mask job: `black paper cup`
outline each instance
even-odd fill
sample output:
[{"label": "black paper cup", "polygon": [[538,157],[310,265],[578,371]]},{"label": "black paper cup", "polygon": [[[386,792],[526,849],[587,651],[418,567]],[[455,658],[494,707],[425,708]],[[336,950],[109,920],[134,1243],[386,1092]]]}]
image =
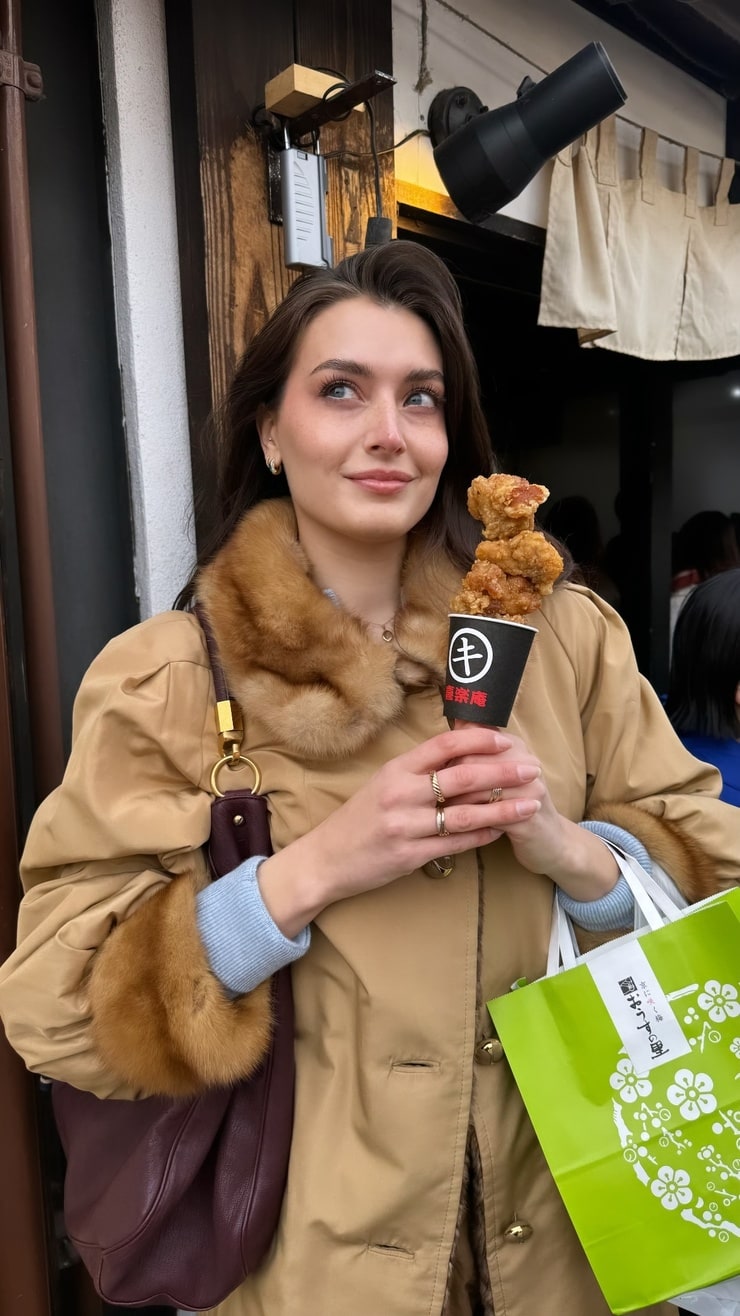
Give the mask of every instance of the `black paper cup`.
[{"label": "black paper cup", "polygon": [[505,726],[508,722],[536,631],[534,627],[497,618],[464,614],[451,614],[447,668],[444,695],[444,712],[450,720],[460,719],[491,726]]}]

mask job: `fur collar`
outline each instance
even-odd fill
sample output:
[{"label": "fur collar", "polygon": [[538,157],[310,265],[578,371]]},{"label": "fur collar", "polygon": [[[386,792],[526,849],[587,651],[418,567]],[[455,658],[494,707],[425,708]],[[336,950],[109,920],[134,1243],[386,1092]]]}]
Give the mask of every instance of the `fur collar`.
[{"label": "fur collar", "polygon": [[198,574],[197,595],[211,622],[230,689],[248,718],[258,715],[276,741],[307,759],[342,758],[359,750],[400,714],[406,687],[423,684],[441,685],[444,678],[449,600],[458,583],[459,574],[442,554],[427,554],[421,538],[412,543],[404,566],[401,609],[395,627],[397,648],[373,640],[363,622],[328,599],[311,579],[309,563],[298,541],[295,516],[289,499],[265,501],[247,513],[215,558]]}]

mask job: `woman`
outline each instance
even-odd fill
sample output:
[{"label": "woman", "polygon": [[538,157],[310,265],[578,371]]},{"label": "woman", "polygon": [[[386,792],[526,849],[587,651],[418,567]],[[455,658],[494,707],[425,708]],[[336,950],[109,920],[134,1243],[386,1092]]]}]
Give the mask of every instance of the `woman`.
[{"label": "woman", "polygon": [[[607,1308],[572,1231],[491,1028],[485,1001],[544,971],[555,882],[575,913],[592,926],[628,921],[606,832],[646,856],[641,841],[693,898],[740,878],[740,816],[717,802],[718,776],[686,754],[634,665],[629,639],[617,618],[582,588],[563,584],[533,618],[539,632],[509,729],[448,729],[442,714],[448,604],[479,535],[466,510],[466,486],[493,463],[455,285],[441,262],[418,246],[394,242],[298,280],[239,366],[224,415],[220,531],[191,587],[208,612],[231,687],[246,715],[245,751],[262,769],[275,852],[208,886],[201,847],[208,833],[212,685],[200,627],[187,611],[152,619],[111,643],[89,670],[77,702],[74,748],[64,785],[41,806],[26,846],[19,947],[3,971],[0,1000],[8,1034],[31,1068],[105,1095],[192,1091],[249,1073],[261,1046],[249,1008],[256,985],[280,964],[293,961],[297,1090],[290,1172],[275,1248],[264,1266],[218,1309],[219,1316],[465,1316],[497,1310],[515,1316],[606,1316]],[[431,862],[454,855],[453,875],[436,881]],[[434,786],[445,798],[439,821]]]},{"label": "woman", "polygon": [[690,753],[720,769],[723,781],[721,800],[740,806],[740,569],[726,571],[696,586],[681,612],[675,631],[669,687],[666,708],[674,728]]},{"label": "woman", "polygon": [[731,517],[717,510],[708,510],[697,513],[685,522],[673,538],[673,572],[670,605],[670,631],[671,643],[682,607],[698,583],[720,573],[740,566],[740,549]]}]

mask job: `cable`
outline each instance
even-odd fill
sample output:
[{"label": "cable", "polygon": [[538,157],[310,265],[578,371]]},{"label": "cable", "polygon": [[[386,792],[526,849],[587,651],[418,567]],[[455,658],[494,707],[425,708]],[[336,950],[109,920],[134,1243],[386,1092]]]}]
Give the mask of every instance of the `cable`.
[{"label": "cable", "polygon": [[365,107],[369,116],[370,130],[371,153],[373,158],[374,166],[376,211],[376,216],[381,219],[384,215],[383,206],[380,167],[376,137],[376,121],[374,108],[370,101],[365,101]]},{"label": "cable", "polygon": [[[391,153],[413,138],[420,135],[426,137],[430,137],[429,129],[415,129],[407,134],[401,139],[390,147],[378,149],[375,153],[379,156]],[[341,148],[325,154],[325,159],[337,158],[343,156],[360,159],[367,158],[373,154],[373,152],[362,152],[354,151],[350,149]]]},{"label": "cable", "polygon": [[[348,78],[342,78],[342,75],[337,75],[341,80],[336,83],[330,85],[324,92],[322,96],[322,101],[332,101],[331,92],[340,92],[350,85]],[[342,114],[338,115],[334,118],[333,122],[343,122],[348,118],[353,111],[352,106]],[[334,72],[331,70],[321,69],[317,71],[328,72]]]}]

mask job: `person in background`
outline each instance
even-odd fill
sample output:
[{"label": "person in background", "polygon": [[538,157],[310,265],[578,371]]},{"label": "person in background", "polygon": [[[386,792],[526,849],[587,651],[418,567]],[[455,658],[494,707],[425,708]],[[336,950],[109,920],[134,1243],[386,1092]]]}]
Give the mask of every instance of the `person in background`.
[{"label": "person in background", "polygon": [[722,800],[740,806],[740,568],[723,572],[696,586],[682,609],[675,628],[670,678],[666,709],[673,726],[687,749],[699,759],[718,767],[723,777]]},{"label": "person in background", "polygon": [[673,573],[670,606],[670,633],[672,642],[678,616],[685,602],[697,584],[719,573],[740,566],[740,549],[732,519],[719,510],[706,510],[696,514],[686,521],[674,537],[673,552]]},{"label": "person in background", "polygon": [[582,495],[570,495],[557,500],[544,515],[544,524],[549,533],[566,545],[576,566],[576,573],[573,577],[591,589],[612,606],[619,610],[620,600],[619,589],[604,567],[604,550],[597,512],[591,502]]}]

